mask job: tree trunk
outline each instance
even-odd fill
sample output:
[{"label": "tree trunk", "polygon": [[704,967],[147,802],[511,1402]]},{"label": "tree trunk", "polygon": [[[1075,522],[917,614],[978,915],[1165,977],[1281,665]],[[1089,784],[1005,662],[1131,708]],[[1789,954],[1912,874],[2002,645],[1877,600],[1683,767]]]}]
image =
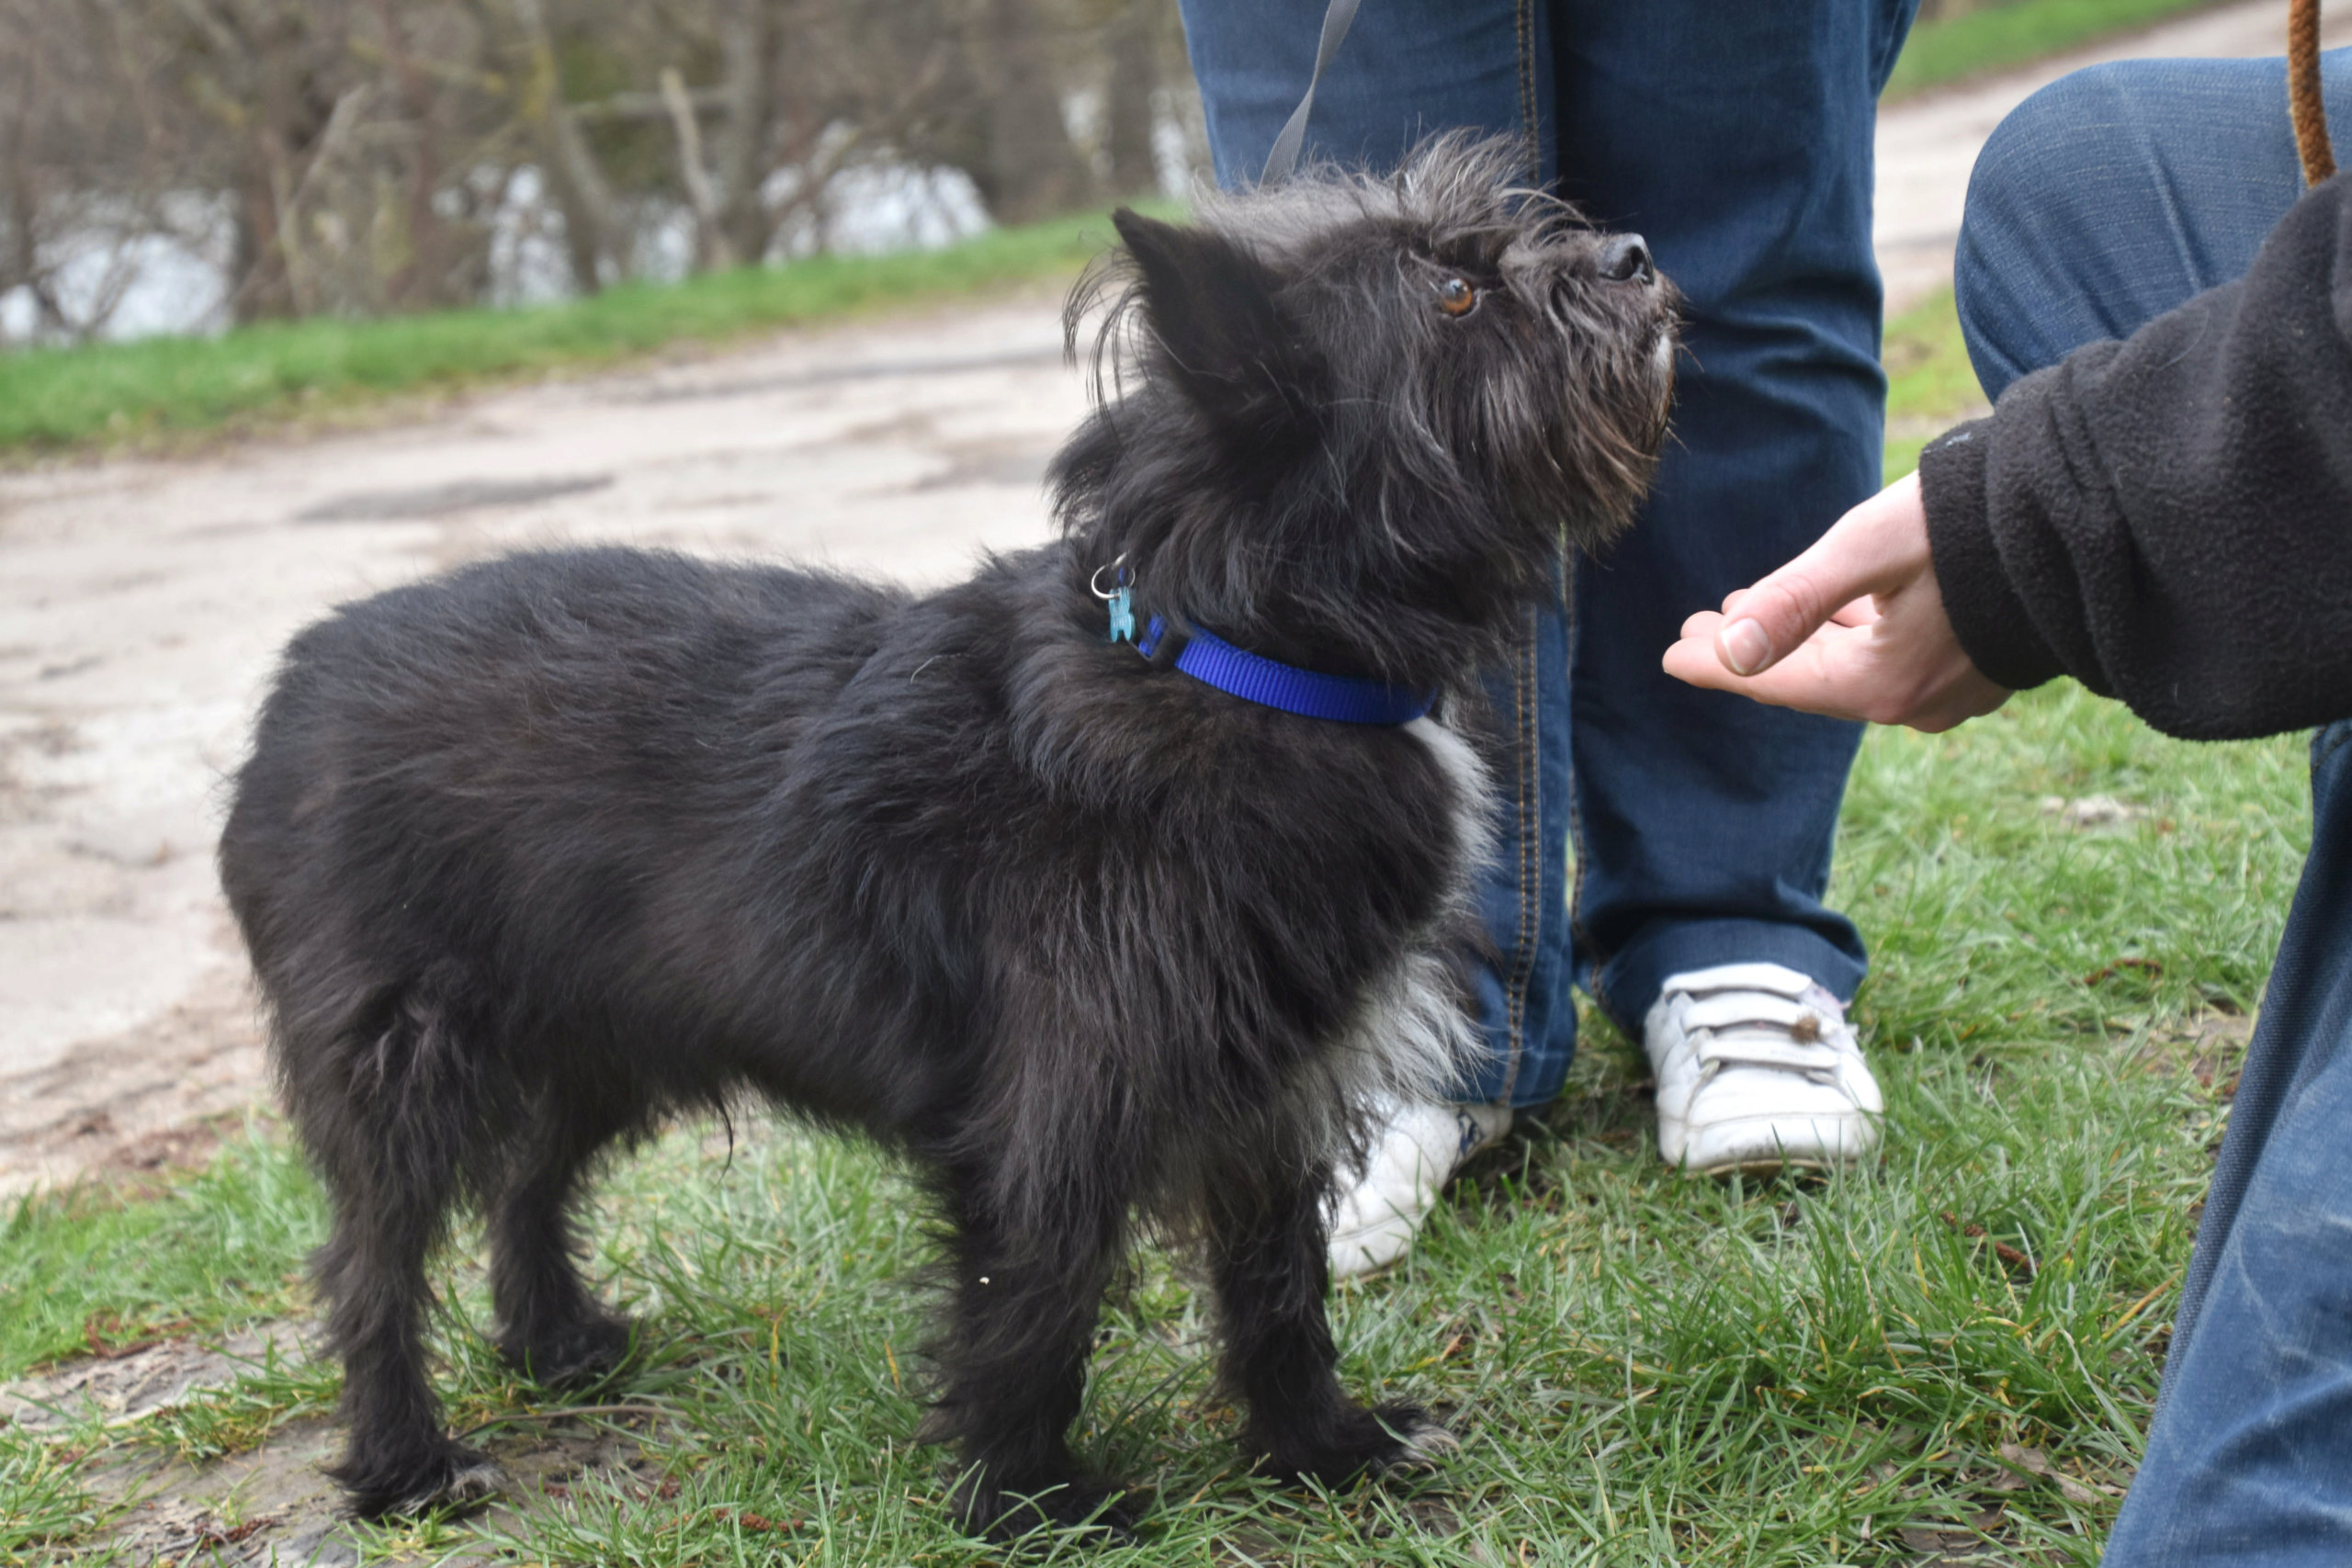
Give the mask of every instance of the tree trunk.
[{"label": "tree trunk", "polygon": [[1159,183],[1156,152],[1153,144],[1155,96],[1159,85],[1156,40],[1152,35],[1152,7],[1134,3],[1123,6],[1109,23],[1104,41],[1110,60],[1103,122],[1112,195],[1124,197],[1157,190]]},{"label": "tree trunk", "polygon": [[739,264],[756,265],[763,259],[772,236],[772,222],[761,193],[772,149],[771,30],[766,0],[726,0],[719,29],[724,67],[720,88],[726,107],[722,125],[712,139],[712,174],[719,202],[717,225],[728,249]]},{"label": "tree trunk", "polygon": [[619,269],[618,229],[610,186],[564,99],[556,49],[539,0],[507,0],[520,30],[526,65],[519,109],[539,147],[549,186],[565,223],[567,249],[576,288],[583,295],[596,294],[603,285],[605,262]]},{"label": "tree trunk", "polygon": [[1058,86],[1031,0],[981,0],[974,44],[983,62],[985,164],[970,172],[993,217],[1001,223],[1020,223],[1072,209],[1085,200],[1087,182],[1063,118]]},{"label": "tree trunk", "polygon": [[414,132],[415,146],[410,167],[404,219],[407,256],[384,282],[384,299],[394,308],[424,308],[461,302],[447,297],[447,247],[434,197],[441,179],[434,112],[435,92],[411,51],[394,0],[376,0],[374,7],[398,85],[401,107]]}]

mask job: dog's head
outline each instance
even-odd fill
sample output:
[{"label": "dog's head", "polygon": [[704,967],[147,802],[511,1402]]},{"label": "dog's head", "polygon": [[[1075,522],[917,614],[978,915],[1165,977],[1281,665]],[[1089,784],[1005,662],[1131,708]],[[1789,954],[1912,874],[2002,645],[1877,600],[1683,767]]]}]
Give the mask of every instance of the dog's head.
[{"label": "dog's head", "polygon": [[1516,185],[1519,144],[1455,136],[1426,143],[1385,179],[1317,171],[1273,188],[1212,199],[1193,226],[1175,227],[1124,211],[1115,220],[1126,251],[1072,296],[1070,333],[1091,304],[1118,290],[1097,342],[1098,413],[1055,466],[1057,502],[1091,568],[1125,554],[1142,605],[1274,649],[1323,652],[1389,675],[1426,678],[1432,637],[1490,634],[1511,604],[1547,589],[1560,540],[1597,546],[1626,523],[1645,489],[1666,430],[1674,355],[1674,297],[1636,238],[1596,231],[1562,202]]}]

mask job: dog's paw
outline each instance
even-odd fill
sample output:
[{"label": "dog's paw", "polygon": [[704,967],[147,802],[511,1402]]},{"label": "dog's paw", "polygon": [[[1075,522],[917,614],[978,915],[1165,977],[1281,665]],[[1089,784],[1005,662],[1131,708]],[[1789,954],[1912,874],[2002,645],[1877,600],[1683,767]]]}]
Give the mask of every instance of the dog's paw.
[{"label": "dog's paw", "polygon": [[328,1473],[344,1486],[352,1516],[365,1519],[413,1516],[434,1511],[466,1512],[487,1503],[507,1488],[510,1480],[503,1467],[483,1453],[447,1439],[430,1454],[403,1463],[349,1461]]},{"label": "dog's paw", "polygon": [[956,1506],[965,1529],[996,1542],[1008,1544],[1041,1532],[1096,1538],[1102,1544],[1123,1544],[1135,1540],[1143,1508],[1136,1497],[1122,1488],[1099,1482],[1062,1482],[1030,1490],[968,1483],[959,1494]]},{"label": "dog's paw", "polygon": [[532,1335],[510,1334],[498,1340],[499,1354],[509,1366],[541,1387],[552,1390],[574,1389],[601,1382],[628,1362],[636,1342],[636,1327],[628,1319],[613,1314],[582,1318],[555,1329]]},{"label": "dog's paw", "polygon": [[1378,1463],[1381,1471],[1430,1471],[1437,1468],[1444,1457],[1459,1451],[1460,1442],[1447,1428],[1416,1406],[1406,1403],[1380,1406],[1373,1413],[1397,1439],[1395,1454]]},{"label": "dog's paw", "polygon": [[1294,1430],[1264,1444],[1261,1469],[1279,1479],[1293,1482],[1312,1481],[1333,1487],[1365,1476],[1398,1471],[1433,1470],[1442,1456],[1459,1448],[1456,1438],[1416,1404],[1393,1403],[1371,1408],[1351,1405],[1317,1423],[1312,1430]]}]

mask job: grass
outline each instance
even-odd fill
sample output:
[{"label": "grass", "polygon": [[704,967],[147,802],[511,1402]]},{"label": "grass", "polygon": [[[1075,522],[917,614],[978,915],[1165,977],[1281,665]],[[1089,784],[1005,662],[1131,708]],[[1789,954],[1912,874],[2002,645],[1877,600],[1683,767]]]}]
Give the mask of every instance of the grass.
[{"label": "grass", "polygon": [[1928,441],[1958,422],[1989,412],[1964,346],[1951,290],[1947,287],[1886,324],[1881,355],[1888,375],[1887,429],[1883,462],[1884,479],[1888,483],[1917,468],[1919,452]]},{"label": "grass", "polygon": [[[1714,1184],[1675,1177],[1656,1163],[1638,1055],[1596,1025],[1565,1098],[1469,1174],[1404,1269],[1336,1298],[1350,1382],[1448,1411],[1465,1448],[1430,1480],[1324,1497],[1283,1493],[1239,1472],[1233,1413],[1210,1394],[1204,1305],[1157,1253],[1107,1320],[1079,1441],[1159,1497],[1145,1544],[1095,1556],[1118,1562],[1808,1564],[1897,1561],[1988,1539],[2010,1560],[2092,1564],[2137,1455],[2196,1209],[2224,1118],[2229,1066],[2190,1025],[2242,1014],[2256,1001],[2307,836],[2299,742],[2196,747],[2162,739],[2072,686],[2035,693],[1946,738],[1874,731],[1853,775],[1834,896],[1861,924],[1876,957],[1857,1010],[1889,1096],[1893,1135],[1883,1165],[1839,1180]],[[640,1472],[581,1476],[564,1497],[490,1532],[524,1560],[564,1562],[999,1562],[945,1526],[944,1456],[915,1445],[922,1303],[899,1282],[927,1254],[908,1188],[884,1160],[842,1142],[770,1128],[726,1150],[682,1131],[634,1158],[604,1190],[597,1269],[648,1329],[640,1367],[591,1397],[664,1406]],[[285,1145],[267,1134],[233,1144],[207,1173],[156,1199],[32,1201],[0,1235],[0,1375],[107,1337],[220,1325],[290,1304],[284,1277],[319,1232],[317,1201]],[[243,1383],[121,1438],[203,1457],[240,1447],[333,1396],[331,1372],[259,1366]],[[102,1514],[52,1451],[0,1432],[0,1541],[65,1555]],[[545,1406],[486,1353],[479,1263],[464,1255],[449,1265],[445,1383],[458,1427]],[[369,1537],[371,1557],[483,1546],[485,1527],[435,1522]],[[2134,808],[2111,828],[2078,829],[2041,803],[2101,794]]]},{"label": "grass", "polygon": [[16,1562],[31,1549],[51,1543],[67,1543],[97,1525],[103,1514],[74,1474],[75,1456],[62,1447],[41,1443],[12,1427],[0,1426],[0,1562]]},{"label": "grass", "polygon": [[122,1203],[101,1190],[81,1189],[19,1201],[0,1233],[0,1378],[58,1359],[96,1352],[118,1353],[164,1336],[232,1328],[242,1323],[285,1314],[298,1303],[303,1255],[316,1240],[322,1211],[312,1185],[277,1138],[255,1128],[238,1140],[205,1171],[156,1198]]},{"label": "grass", "polygon": [[639,357],[676,343],[715,343],[863,310],[968,296],[978,291],[1069,277],[1112,242],[1108,219],[1097,212],[989,231],[945,249],[868,257],[821,256],[784,265],[704,276],[675,285],[627,284],[584,300],[526,310],[468,310],[364,321],[315,320],[239,328],[216,338],[166,338],[0,355],[0,455],[25,456],[161,441],[354,410],[390,396],[435,392]]},{"label": "grass", "polygon": [[2014,0],[1946,19],[1921,23],[1914,27],[1881,97],[1883,104],[1980,73],[2014,67],[2091,42],[2099,37],[2135,28],[2183,12],[2213,4],[2215,0]]}]

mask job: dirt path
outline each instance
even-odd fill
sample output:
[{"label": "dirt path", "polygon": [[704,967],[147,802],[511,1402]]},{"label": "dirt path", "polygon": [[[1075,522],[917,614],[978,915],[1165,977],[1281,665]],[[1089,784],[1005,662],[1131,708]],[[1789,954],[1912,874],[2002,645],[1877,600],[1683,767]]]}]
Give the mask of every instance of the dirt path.
[{"label": "dirt path", "polygon": [[1038,483],[1046,458],[1084,410],[1081,378],[1061,366],[1057,300],[1041,296],[792,335],[763,348],[623,375],[502,393],[402,429],[244,446],[201,461],[120,463],[0,479],[0,1190],[62,1178],[100,1163],[145,1165],[184,1151],[187,1123],[256,1102],[264,1072],[247,978],[210,865],[220,794],[277,647],[330,604],[526,543],[618,540],[716,554],[780,556],[931,581],[959,576],[979,548],[1019,547],[1046,535]]},{"label": "dirt path", "polygon": [[[760,348],[633,372],[485,396],[398,429],[245,446],[196,460],[113,463],[0,479],[0,1193],[98,1167],[163,1163],[202,1144],[204,1118],[239,1115],[264,1099],[264,1069],[245,974],[215,886],[209,856],[220,792],[277,647],[328,604],[502,548],[552,541],[625,540],[711,553],[778,555],[933,581],[959,574],[978,549],[1039,540],[1047,529],[1037,482],[1046,458],[1083,410],[1081,379],[1058,361],[1057,300],[1044,295],[791,334]],[[1982,139],[2008,107],[2066,66],[2120,53],[2268,53],[2283,32],[2284,0],[2265,0],[2201,15],[2104,51],[1898,107],[1882,123],[1879,242],[1894,310],[1947,280],[1967,169]],[[2329,41],[2352,36],[2352,14],[2335,12]]]}]

